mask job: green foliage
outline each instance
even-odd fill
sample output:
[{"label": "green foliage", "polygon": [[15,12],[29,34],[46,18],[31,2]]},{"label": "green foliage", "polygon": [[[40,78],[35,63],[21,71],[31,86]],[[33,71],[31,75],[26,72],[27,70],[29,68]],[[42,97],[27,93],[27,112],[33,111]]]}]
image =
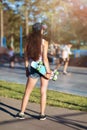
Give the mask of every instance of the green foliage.
[{"label": "green foliage", "polygon": [[[21,18],[20,15],[16,14],[13,14],[15,13],[11,10],[7,10],[9,11],[4,11],[4,26],[5,24],[4,29],[4,34],[7,39],[5,40],[7,40],[7,44],[10,44],[11,42],[11,37],[13,36],[14,41],[14,45],[15,47],[19,46],[20,38],[19,39],[20,35],[20,26],[24,27],[24,24],[24,23]],[[26,28],[23,28],[23,34],[24,36],[25,29]]]},{"label": "green foliage", "polygon": [[[48,26],[46,37],[46,39],[49,39],[49,41],[60,42],[58,43],[67,42],[73,40],[78,40],[79,42],[76,44],[80,44],[80,41],[85,41],[83,40],[87,41],[87,22],[86,17],[87,15],[86,10],[85,8],[81,9],[79,8],[87,4],[87,1],[83,0],[84,1],[79,0],[79,6],[77,1],[72,1],[72,7],[71,4],[68,0],[63,1],[59,0],[37,0],[31,1],[33,0],[25,0],[23,5],[16,7],[16,9],[14,12],[7,4],[5,5],[4,3],[4,7],[8,9],[6,10],[4,10],[4,36],[6,36],[8,45],[11,41],[10,40],[12,34],[14,37],[14,41],[15,47],[19,47],[20,31],[19,33],[20,27],[21,24],[23,28],[23,43],[24,43],[26,36],[27,32],[30,30],[29,26],[35,22],[39,20],[38,19],[47,24]],[[15,0],[8,0],[13,4],[15,4]],[[16,2],[19,2],[19,0],[16,0]],[[27,16],[26,14],[27,12]]]}]

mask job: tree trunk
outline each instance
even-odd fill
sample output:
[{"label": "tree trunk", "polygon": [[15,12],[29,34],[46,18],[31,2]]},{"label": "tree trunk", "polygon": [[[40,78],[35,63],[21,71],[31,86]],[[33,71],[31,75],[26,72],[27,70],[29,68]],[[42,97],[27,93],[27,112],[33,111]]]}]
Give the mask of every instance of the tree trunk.
[{"label": "tree trunk", "polygon": [[29,33],[28,22],[28,11],[27,9],[25,13],[26,23],[26,37]]},{"label": "tree trunk", "polygon": [[3,10],[1,8],[1,41],[0,46],[3,46],[3,35],[4,37],[3,30]]},{"label": "tree trunk", "polygon": [[81,49],[80,48],[80,40],[77,40],[77,50]]}]

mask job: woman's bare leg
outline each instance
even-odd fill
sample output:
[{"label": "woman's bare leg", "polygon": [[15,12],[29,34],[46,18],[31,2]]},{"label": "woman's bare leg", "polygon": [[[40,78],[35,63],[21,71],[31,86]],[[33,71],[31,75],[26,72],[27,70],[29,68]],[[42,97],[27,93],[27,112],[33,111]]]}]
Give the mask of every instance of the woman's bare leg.
[{"label": "woman's bare leg", "polygon": [[68,61],[66,61],[64,65],[64,67],[63,72],[67,72],[68,65]]},{"label": "woman's bare leg", "polygon": [[40,88],[41,95],[40,108],[41,115],[44,115],[45,114],[46,100],[47,94],[47,90],[48,82],[49,80],[44,79],[46,78],[41,77],[41,90]]},{"label": "woman's bare leg", "polygon": [[37,79],[29,78],[27,81],[26,87],[24,95],[21,106],[21,112],[24,113],[28,102],[28,100],[33,89],[37,81]]}]

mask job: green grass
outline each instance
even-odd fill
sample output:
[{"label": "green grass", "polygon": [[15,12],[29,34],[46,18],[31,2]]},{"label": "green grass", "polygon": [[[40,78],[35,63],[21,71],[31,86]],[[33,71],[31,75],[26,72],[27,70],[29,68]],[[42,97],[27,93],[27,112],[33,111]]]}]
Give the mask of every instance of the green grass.
[{"label": "green grass", "polygon": [[[47,93],[47,105],[49,105],[63,108],[67,108],[75,110],[87,111],[87,97],[75,96],[76,95],[67,94],[55,91],[48,90]],[[18,99],[20,99],[18,100],[22,99],[24,93],[25,87],[25,85],[13,83],[8,82],[4,81],[0,81],[0,96],[11,98]],[[39,103],[40,101],[40,93],[39,88],[34,88],[34,89],[30,97],[30,102],[32,102]]]}]

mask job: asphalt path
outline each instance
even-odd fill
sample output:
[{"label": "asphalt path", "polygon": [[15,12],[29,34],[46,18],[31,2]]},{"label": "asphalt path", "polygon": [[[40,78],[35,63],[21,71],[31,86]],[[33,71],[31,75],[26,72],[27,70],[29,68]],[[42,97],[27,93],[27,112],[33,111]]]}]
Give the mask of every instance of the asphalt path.
[{"label": "asphalt path", "polygon": [[38,120],[40,108],[39,104],[31,103],[28,104],[27,107],[25,114],[26,118],[25,120],[20,120],[15,118],[15,116],[20,109],[21,100],[16,100],[16,99],[0,97],[0,130],[87,130],[87,112],[79,111],[75,110],[71,110],[64,108],[55,107],[49,106],[46,107],[46,113],[47,119],[43,121]]},{"label": "asphalt path", "polygon": [[[87,68],[77,67],[68,67],[68,70],[69,74],[67,75],[63,75],[62,72],[62,68],[63,70],[62,66],[59,71],[60,71],[60,74],[58,75],[58,79],[55,81],[50,80],[49,82],[48,89],[51,90],[67,93],[76,95],[83,96],[87,97]],[[26,84],[26,81],[27,79],[25,75],[25,70],[24,65],[23,63],[19,64],[21,63],[17,63],[16,62],[15,67],[14,69],[9,68],[9,65],[7,64],[0,64],[0,80],[4,80],[6,81],[13,82],[21,84]],[[52,70],[53,68],[54,70],[55,65],[50,65]],[[38,87],[40,83],[38,79],[37,85]]]}]

